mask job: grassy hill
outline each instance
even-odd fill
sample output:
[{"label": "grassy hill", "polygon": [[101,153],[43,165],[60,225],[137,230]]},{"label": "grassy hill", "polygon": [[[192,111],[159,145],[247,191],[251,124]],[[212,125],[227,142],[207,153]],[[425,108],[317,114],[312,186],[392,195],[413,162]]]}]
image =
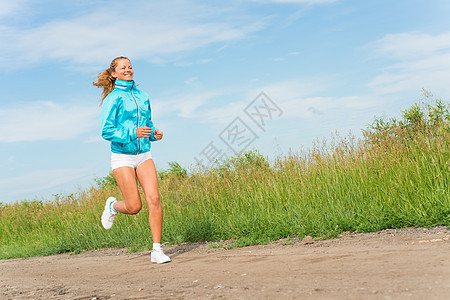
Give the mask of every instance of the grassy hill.
[{"label": "grassy hill", "polygon": [[[403,112],[400,120],[376,120],[364,130],[363,138],[334,136],[330,141],[323,141],[307,151],[288,154],[277,158],[271,163],[256,151],[244,153],[205,171],[193,171],[188,173],[177,163],[172,163],[170,169],[159,173],[161,198],[164,212],[163,242],[175,243],[201,241],[234,240],[232,246],[241,246],[267,242],[285,237],[310,235],[317,238],[331,238],[345,231],[367,232],[399,227],[450,225],[450,194],[449,190],[450,168],[450,105],[440,100],[419,102]],[[151,235],[145,206],[137,216],[119,215],[110,231],[102,229],[100,218],[106,198],[112,195],[122,198],[113,176],[109,175],[98,180],[98,185],[81,193],[55,197],[51,202],[31,201],[9,204],[0,204],[0,258],[27,257],[110,247],[127,247],[134,251],[151,245]]]}]

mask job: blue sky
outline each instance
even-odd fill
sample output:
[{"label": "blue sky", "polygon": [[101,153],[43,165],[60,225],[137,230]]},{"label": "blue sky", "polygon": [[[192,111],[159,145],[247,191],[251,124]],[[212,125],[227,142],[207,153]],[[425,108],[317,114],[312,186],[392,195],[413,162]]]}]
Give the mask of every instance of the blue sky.
[{"label": "blue sky", "polygon": [[[0,0],[0,55],[2,91],[0,97],[0,202],[40,199],[51,200],[54,194],[65,194],[82,191],[109,173],[109,144],[99,136],[100,90],[91,86],[96,74],[106,68],[114,57],[123,55],[130,58],[135,72],[134,79],[151,97],[154,124],[165,132],[164,140],[153,144],[152,153],[158,169],[168,169],[168,162],[175,161],[187,168],[194,165],[197,159],[206,162],[214,152],[232,155],[231,148],[257,149],[269,158],[310,147],[316,138],[321,139],[336,131],[345,136],[350,130],[356,137],[376,117],[394,117],[421,97],[422,87],[448,102],[450,93],[450,2],[442,0],[421,1],[417,0],[333,0],[127,1],[64,1]],[[233,130],[244,133],[239,140],[229,134]],[[245,114],[259,107],[260,115]],[[262,103],[267,104],[265,113]]]}]

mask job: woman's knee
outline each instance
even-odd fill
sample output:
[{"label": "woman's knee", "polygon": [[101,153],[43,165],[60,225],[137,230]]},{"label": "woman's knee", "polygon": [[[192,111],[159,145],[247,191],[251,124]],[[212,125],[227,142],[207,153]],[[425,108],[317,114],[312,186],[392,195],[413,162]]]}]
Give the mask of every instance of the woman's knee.
[{"label": "woman's knee", "polygon": [[146,200],[150,207],[151,206],[159,206],[160,204],[160,197],[159,192],[158,194],[154,194],[146,196]]},{"label": "woman's knee", "polygon": [[141,211],[142,205],[141,203],[137,203],[139,204],[126,205],[126,207],[128,214],[134,215],[135,214],[139,213],[140,209]]}]

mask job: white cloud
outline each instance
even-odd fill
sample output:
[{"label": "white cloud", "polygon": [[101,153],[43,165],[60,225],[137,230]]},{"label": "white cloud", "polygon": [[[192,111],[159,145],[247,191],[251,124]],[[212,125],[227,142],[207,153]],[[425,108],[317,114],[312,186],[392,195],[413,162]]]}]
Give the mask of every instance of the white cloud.
[{"label": "white cloud", "polygon": [[[283,111],[283,116],[288,117],[313,118],[325,116],[330,117],[335,111],[351,113],[367,109],[376,106],[376,100],[368,96],[347,96],[339,97],[317,96],[321,94],[326,94],[327,84],[324,83],[330,81],[325,78],[308,79],[304,78],[297,78],[289,80],[282,81],[260,87],[259,90],[264,91]],[[256,94],[256,90],[252,92]]]},{"label": "white cloud", "polygon": [[[230,97],[230,100],[226,102],[221,105],[213,107],[207,107],[200,109],[196,110],[197,120],[200,122],[212,124],[226,124],[232,121],[236,117],[242,114],[244,109],[251,101],[246,102],[244,96],[244,92],[238,98],[234,97]],[[227,95],[225,94],[220,96]]]},{"label": "white cloud", "polygon": [[376,56],[394,61],[382,69],[380,73],[367,84],[378,93],[383,94],[395,93],[414,90],[418,92],[422,87],[437,92],[442,96],[450,96],[450,87],[448,83],[450,78],[450,32],[437,35],[433,35],[417,33],[412,33],[390,34],[368,46],[373,47]]},{"label": "white cloud", "polygon": [[70,139],[77,136],[82,133],[94,130],[98,122],[99,108],[93,105],[82,105],[64,104],[47,101],[39,101],[41,102],[24,103],[24,104],[6,108],[0,108],[0,143],[13,142],[47,140],[61,140]]},{"label": "white cloud", "polygon": [[23,0],[13,0],[15,1],[7,0],[0,0],[0,19],[13,16],[22,10],[27,1]]},{"label": "white cloud", "polygon": [[259,92],[264,91],[275,103],[284,102],[309,97],[313,95],[319,94],[324,92],[327,88],[324,82],[330,82],[323,78],[311,78],[294,78],[287,80],[276,82],[269,84],[262,85],[250,92],[254,95],[248,95],[255,97]]},{"label": "white cloud", "polygon": [[389,34],[374,43],[373,46],[378,55],[383,55],[392,58],[402,60],[422,58],[426,56],[432,55],[440,51],[450,50],[450,32],[432,36],[434,35],[413,32],[411,33]]},{"label": "white cloud", "polygon": [[316,4],[331,3],[339,1],[340,0],[253,0],[253,2],[264,2],[283,3],[292,3],[311,4]]},{"label": "white cloud", "polygon": [[369,96],[348,96],[338,97],[316,96],[324,93],[328,87],[325,83],[331,81],[324,78],[296,78],[264,85],[249,90],[245,87],[238,87],[233,89],[211,90],[200,86],[192,93],[180,95],[173,95],[168,99],[162,100],[155,104],[155,108],[159,115],[176,111],[179,117],[194,118],[198,122],[210,124],[227,124],[236,117],[244,115],[244,110],[262,91],[283,110],[283,117],[309,118],[329,117],[338,111],[339,114],[366,111],[380,105],[380,101]]},{"label": "white cloud", "polygon": [[262,22],[245,20],[236,21],[219,21],[214,10],[177,1],[168,3],[144,2],[137,4],[127,4],[127,10],[133,14],[124,13],[122,4],[114,3],[107,7],[97,8],[91,13],[69,19],[55,19],[31,28],[14,28],[6,27],[0,28],[0,36],[2,43],[0,54],[4,61],[11,60],[15,62],[30,63],[45,60],[57,59],[70,61],[79,64],[88,64],[103,63],[119,55],[126,55],[135,59],[139,58],[163,62],[169,54],[191,50],[215,43],[226,43],[243,38],[249,34],[265,27]]},{"label": "white cloud", "polygon": [[207,59],[202,59],[198,60],[198,63],[201,64],[206,64],[211,62],[214,60],[211,58],[205,58]]},{"label": "white cloud", "polygon": [[202,119],[200,114],[203,107],[207,106],[212,104],[215,99],[224,95],[228,92],[224,90],[211,90],[200,88],[202,89],[196,89],[195,91],[178,95],[173,95],[167,98],[159,97],[160,100],[152,104],[152,111],[157,112],[159,116],[173,112],[176,112],[178,116],[186,118],[195,118]]},{"label": "white cloud", "polygon": [[0,197],[0,202],[9,202],[13,199],[17,199],[29,195],[33,195],[39,192],[51,189],[68,183],[80,181],[82,179],[87,177],[89,172],[89,168],[78,168],[74,169],[68,168],[60,168],[62,169],[41,170],[14,177],[4,178],[0,181],[0,190],[5,191],[4,195]]},{"label": "white cloud", "polygon": [[198,77],[191,77],[189,78],[183,82],[187,85],[195,85],[196,83],[197,81],[198,83]]},{"label": "white cloud", "polygon": [[314,4],[331,3],[339,1],[340,0],[271,0],[272,2],[281,3],[303,3]]}]

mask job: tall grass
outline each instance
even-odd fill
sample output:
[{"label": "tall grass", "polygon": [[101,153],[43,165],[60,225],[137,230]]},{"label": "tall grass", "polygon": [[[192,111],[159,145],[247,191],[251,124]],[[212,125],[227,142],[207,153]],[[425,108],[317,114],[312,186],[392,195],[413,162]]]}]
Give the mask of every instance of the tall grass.
[{"label": "tall grass", "polygon": [[[178,243],[184,242],[234,240],[234,245],[240,246],[266,242],[293,235],[301,236],[310,235],[321,238],[333,237],[344,231],[364,232],[412,226],[450,225],[450,199],[449,195],[450,163],[449,158],[450,122],[449,105],[435,99],[433,103],[419,102],[403,112],[401,120],[375,120],[364,132],[364,138],[340,137],[337,133],[329,141],[323,140],[307,151],[291,153],[277,158],[271,163],[256,151],[247,152],[206,171],[193,171],[189,176],[179,164],[172,162],[170,171],[160,172],[160,189],[164,213],[163,242]],[[101,227],[100,217],[106,198],[112,195],[122,198],[113,176],[109,175],[98,180],[98,186],[76,195],[59,196],[50,202],[35,201],[0,205],[0,258],[26,257],[109,247],[125,247],[134,248],[147,247],[151,240],[146,207],[136,216],[118,215],[112,229],[107,231]]]}]

